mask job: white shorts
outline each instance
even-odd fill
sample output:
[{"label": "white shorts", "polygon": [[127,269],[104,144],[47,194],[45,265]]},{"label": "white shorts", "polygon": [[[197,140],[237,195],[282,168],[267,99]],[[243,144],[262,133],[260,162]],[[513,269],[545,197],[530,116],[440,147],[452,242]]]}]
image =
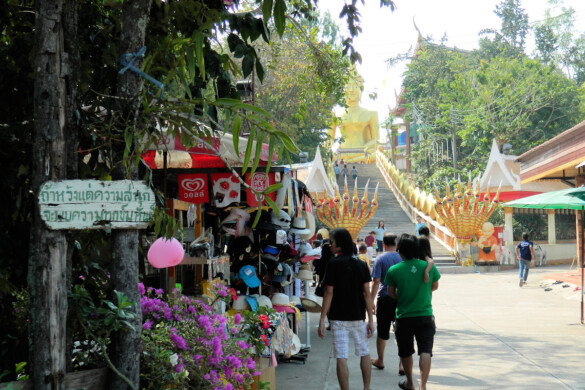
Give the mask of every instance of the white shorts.
[{"label": "white shorts", "polygon": [[367,247],[367,255],[369,256],[370,260],[374,259],[375,251],[373,247]]},{"label": "white shorts", "polygon": [[361,320],[357,321],[342,321],[330,320],[333,339],[334,357],[338,359],[342,358],[347,360],[349,352],[349,340],[350,334],[354,341],[355,351],[356,356],[360,357],[369,355],[368,339],[367,334],[367,327],[365,322]]}]

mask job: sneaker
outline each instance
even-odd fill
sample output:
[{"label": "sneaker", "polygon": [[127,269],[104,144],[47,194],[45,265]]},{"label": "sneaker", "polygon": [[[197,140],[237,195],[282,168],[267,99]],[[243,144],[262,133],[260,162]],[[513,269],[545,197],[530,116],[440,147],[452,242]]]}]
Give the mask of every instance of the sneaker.
[{"label": "sneaker", "polygon": [[523,285],[526,285],[527,283],[527,281],[523,281]]},{"label": "sneaker", "polygon": [[519,287],[522,287],[524,283],[524,282],[521,278],[519,281]]}]

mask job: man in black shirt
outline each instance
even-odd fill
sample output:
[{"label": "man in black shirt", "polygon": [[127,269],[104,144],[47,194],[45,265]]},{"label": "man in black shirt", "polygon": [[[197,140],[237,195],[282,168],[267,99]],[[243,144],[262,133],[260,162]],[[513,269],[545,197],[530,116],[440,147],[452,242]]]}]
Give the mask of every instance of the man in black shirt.
[{"label": "man in black shirt", "polygon": [[[324,338],[325,334],[324,318],[328,315],[332,331],[334,350],[334,355],[337,360],[337,374],[339,383],[342,390],[349,390],[349,374],[347,364],[350,337],[354,339],[355,353],[360,359],[364,389],[369,389],[370,383],[371,367],[368,340],[373,334],[373,309],[369,286],[371,280],[370,271],[365,262],[359,260],[355,254],[356,247],[349,232],[343,228],[333,229],[330,235],[331,249],[337,256],[328,262],[324,282],[326,286],[318,331],[319,337]],[[368,322],[364,323],[367,312]]]}]

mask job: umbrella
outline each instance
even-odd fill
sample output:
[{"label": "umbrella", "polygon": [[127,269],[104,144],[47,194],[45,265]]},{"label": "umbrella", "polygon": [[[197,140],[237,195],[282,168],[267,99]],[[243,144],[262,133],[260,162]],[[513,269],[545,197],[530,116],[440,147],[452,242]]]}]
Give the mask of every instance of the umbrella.
[{"label": "umbrella", "polygon": [[[527,197],[508,202],[503,204],[504,207],[521,208],[548,209],[568,209],[581,210],[581,235],[582,251],[584,246],[584,242],[585,208],[585,187],[578,187],[540,194]],[[581,254],[581,292],[583,292],[584,282],[584,266],[585,254]],[[584,324],[584,297],[581,293],[581,323]]]},{"label": "umbrella", "polygon": [[544,193],[523,198],[504,203],[504,207],[523,208],[550,209],[574,209],[581,210],[585,205],[585,187],[579,187],[577,188],[571,188],[552,192]]}]

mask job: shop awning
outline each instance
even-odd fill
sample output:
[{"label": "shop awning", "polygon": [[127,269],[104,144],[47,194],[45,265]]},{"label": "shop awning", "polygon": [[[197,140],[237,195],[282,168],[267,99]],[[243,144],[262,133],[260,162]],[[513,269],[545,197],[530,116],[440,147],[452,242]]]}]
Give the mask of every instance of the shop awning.
[{"label": "shop awning", "polygon": [[[170,135],[159,141],[158,144],[148,146],[142,156],[143,161],[152,169],[162,169],[164,166],[164,153],[166,150],[167,168],[217,168],[226,167],[222,159],[226,160],[232,166],[242,166],[248,139],[243,137],[239,137],[238,154],[235,153],[232,134],[227,133],[217,137],[211,138],[208,142],[213,148],[213,150],[209,149],[207,145],[203,143],[199,143],[194,147],[187,149],[181,142],[179,138]],[[260,165],[266,165],[269,158],[269,148],[268,144],[262,144],[262,150],[260,156]],[[273,152],[272,159],[274,163],[277,159],[277,155]],[[253,150],[256,146],[256,142],[253,140]]]}]

